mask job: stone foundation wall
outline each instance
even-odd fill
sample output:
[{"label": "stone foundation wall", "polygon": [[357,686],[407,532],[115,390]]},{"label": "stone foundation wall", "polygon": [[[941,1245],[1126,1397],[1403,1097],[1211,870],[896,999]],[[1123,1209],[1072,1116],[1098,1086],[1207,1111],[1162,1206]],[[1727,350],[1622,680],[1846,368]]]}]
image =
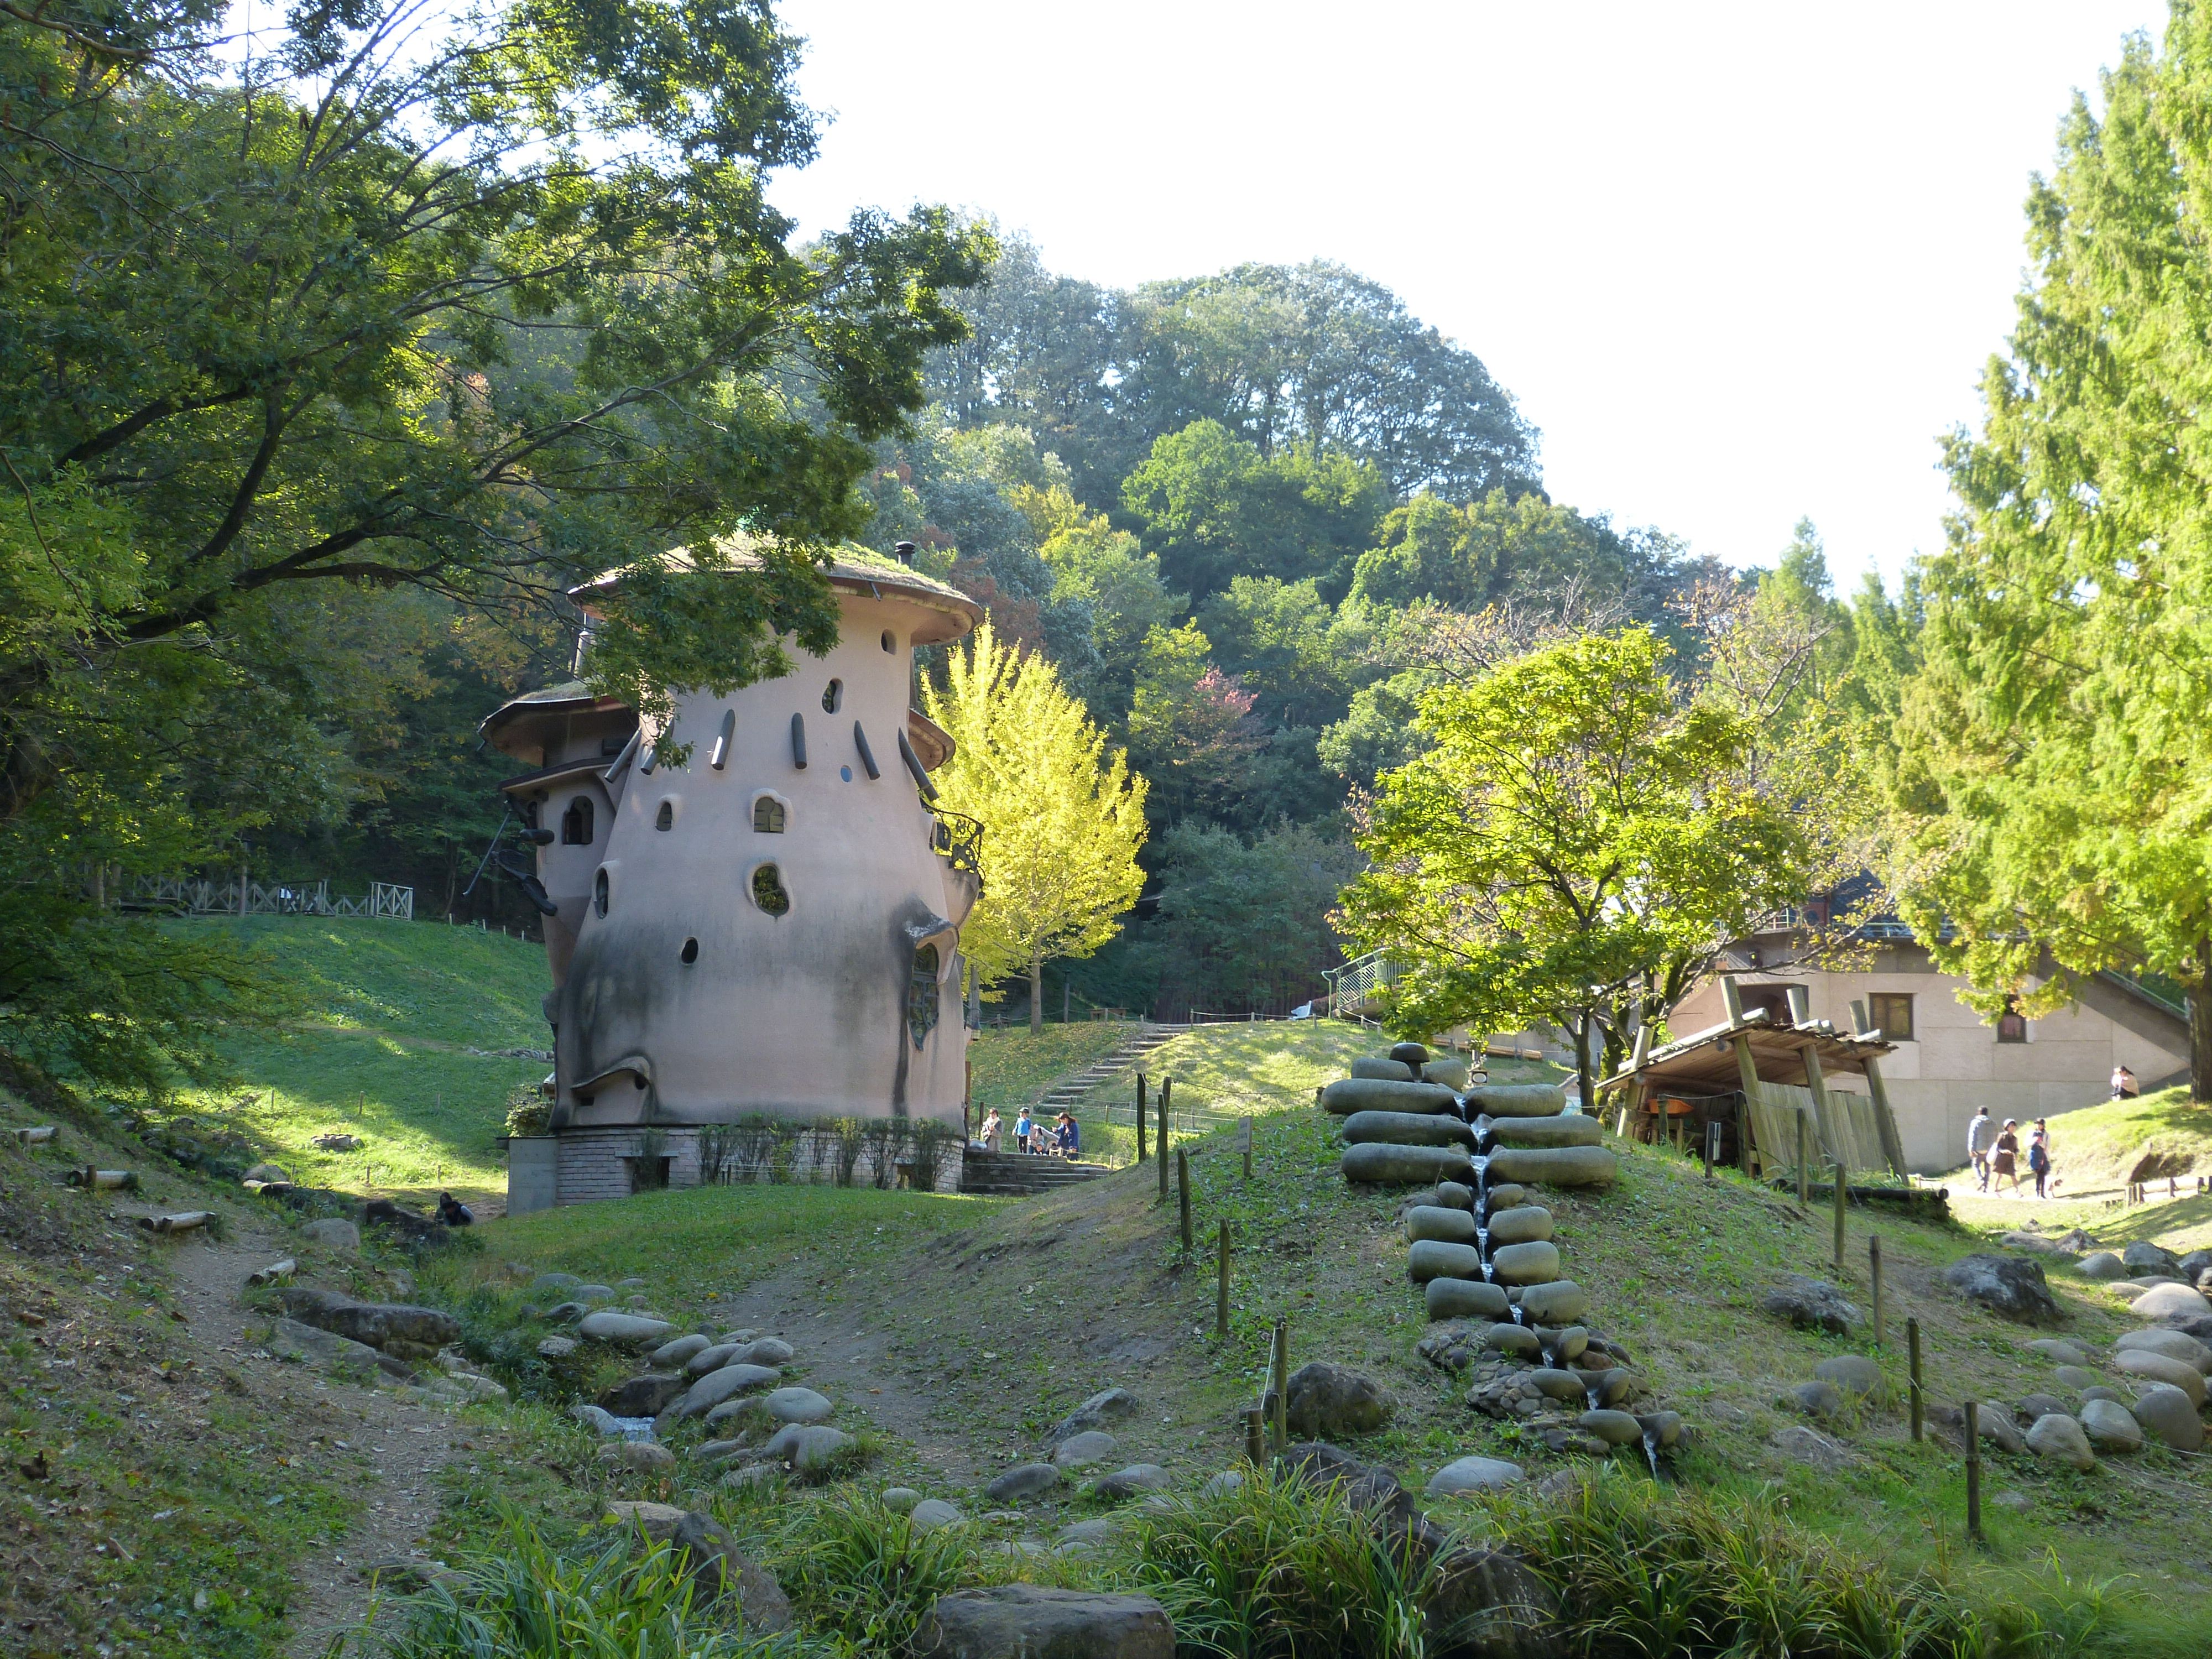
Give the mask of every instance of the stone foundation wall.
[{"label": "stone foundation wall", "polygon": [[[631,1127],[569,1128],[556,1135],[555,1202],[565,1205],[628,1196],[638,1189],[635,1161],[642,1152],[646,1133]],[[835,1136],[827,1130],[802,1131],[790,1144],[790,1184],[829,1184],[836,1179]],[[668,1161],[666,1187],[678,1189],[702,1184],[697,1130],[672,1127],[660,1132],[659,1156]],[[940,1144],[935,1188],[939,1193],[956,1193],[960,1189],[963,1145],[957,1136]],[[724,1179],[728,1185],[777,1181],[773,1171],[725,1169]],[[853,1172],[853,1186],[876,1186],[876,1170],[866,1150]]]}]

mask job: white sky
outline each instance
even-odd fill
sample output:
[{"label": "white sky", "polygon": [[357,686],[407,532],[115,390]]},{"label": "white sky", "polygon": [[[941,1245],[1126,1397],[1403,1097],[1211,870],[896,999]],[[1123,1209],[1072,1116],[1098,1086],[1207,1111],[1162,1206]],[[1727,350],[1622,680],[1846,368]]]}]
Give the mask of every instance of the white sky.
[{"label": "white sky", "polygon": [[1052,269],[1119,286],[1245,262],[1334,258],[1392,286],[1418,315],[1479,354],[1541,433],[1544,477],[1554,497],[1626,525],[1654,524],[1736,564],[1771,560],[1802,514],[1815,520],[1843,589],[1869,567],[1893,578],[1916,550],[1937,547],[1948,496],[1936,465],[1939,433],[1977,416],[1980,369],[2008,329],[2024,261],[2021,208],[2030,173],[2051,167],[2057,126],[2075,88],[2092,93],[2129,32],[2162,27],[2162,0],[1936,0],[1851,6],[1480,3],[1015,4],[1007,0],[782,0],[780,14],[811,40],[801,90],[833,118],[816,166],[776,180],[773,198],[815,229],[860,206],[945,201],[988,211],[1033,237]]}]

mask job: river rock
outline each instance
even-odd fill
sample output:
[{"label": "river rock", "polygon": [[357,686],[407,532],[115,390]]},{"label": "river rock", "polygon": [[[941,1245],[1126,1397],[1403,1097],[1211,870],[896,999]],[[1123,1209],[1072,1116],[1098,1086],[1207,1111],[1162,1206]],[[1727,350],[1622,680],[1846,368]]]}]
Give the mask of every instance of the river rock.
[{"label": "river rock", "polygon": [[1884,1375],[1877,1362],[1861,1355],[1839,1355],[1820,1361],[1814,1368],[1814,1377],[1832,1382],[1856,1399],[1879,1403],[1887,1397],[1887,1389]]},{"label": "river rock", "polygon": [[1162,1606],[1148,1597],[1011,1583],[952,1592],[938,1599],[915,1635],[913,1651],[922,1659],[1174,1659],[1176,1637]]},{"label": "river rock", "polygon": [[362,1243],[360,1231],[356,1223],[343,1218],[326,1218],[307,1222],[301,1230],[304,1236],[328,1247],[349,1252],[359,1252]]},{"label": "river rock", "polygon": [[380,1356],[376,1350],[362,1343],[292,1320],[281,1318],[275,1321],[265,1346],[276,1358],[307,1362],[339,1374],[350,1374],[365,1380],[378,1370]]},{"label": "river rock", "polygon": [[1598,1118],[1580,1113],[1559,1116],[1489,1119],[1481,1127],[1482,1143],[1486,1146],[1524,1148],[1599,1146],[1602,1135]]},{"label": "river rock", "polygon": [[1540,1343],[1533,1329],[1522,1325],[1498,1322],[1491,1326],[1482,1338],[1482,1346],[1491,1351],[1532,1362],[1541,1359]]},{"label": "river rock", "polygon": [[1540,1368],[1524,1373],[1520,1380],[1548,1399],[1587,1406],[1589,1402],[1586,1375],[1577,1371],[1549,1368]]},{"label": "river rock", "polygon": [[1578,1358],[1590,1347],[1592,1340],[1585,1328],[1578,1324],[1562,1328],[1538,1327],[1537,1334],[1544,1352],[1553,1365],[1564,1365]]},{"label": "river rock", "polygon": [[1833,1421],[1846,1415],[1848,1407],[1845,1395],[1834,1383],[1818,1378],[1796,1385],[1787,1391],[1784,1401],[1794,1408],[1820,1421]]},{"label": "river rock", "polygon": [[570,1407],[569,1415],[587,1428],[602,1436],[610,1437],[623,1435],[623,1430],[610,1413],[596,1405],[578,1401]]},{"label": "river rock", "polygon": [[1530,1324],[1565,1328],[1582,1317],[1587,1306],[1587,1294],[1575,1280],[1561,1279],[1523,1287],[1513,1299]]},{"label": "river rock", "polygon": [[1435,1206],[1473,1212],[1474,1192],[1472,1188],[1457,1182],[1448,1181],[1437,1183],[1433,1188]]},{"label": "river rock", "polygon": [[1051,1462],[1064,1469],[1085,1468],[1101,1462],[1112,1456],[1119,1446],[1115,1436],[1102,1431],[1089,1431],[1070,1437],[1054,1449]]},{"label": "river rock", "polygon": [[801,1387],[786,1387],[775,1389],[765,1395],[764,1405],[768,1415],[780,1423],[805,1425],[825,1422],[835,1412],[830,1400],[813,1389]]},{"label": "river rock", "polygon": [[1583,1412],[1577,1420],[1577,1428],[1613,1446],[1640,1443],[1644,1428],[1635,1416],[1626,1412],[1608,1409],[1595,1409]]},{"label": "river rock", "polygon": [[633,1418],[655,1417],[672,1401],[685,1391],[685,1379],[673,1373],[650,1372],[625,1380],[602,1391],[596,1403],[612,1416]]},{"label": "river rock", "polygon": [[934,1498],[924,1498],[914,1505],[909,1516],[910,1524],[916,1534],[924,1534],[947,1526],[964,1524],[965,1516],[957,1506],[945,1500]]},{"label": "river rock", "polygon": [[1349,1368],[1325,1361],[1315,1361],[1301,1367],[1289,1377],[1285,1412],[1287,1427],[1302,1440],[1329,1439],[1376,1431],[1387,1425],[1394,1410],[1392,1399],[1377,1382]]},{"label": "river rock", "polygon": [[1670,1449],[1679,1443],[1685,1431],[1686,1424],[1680,1413],[1671,1410],[1638,1414],[1638,1419],[1649,1440],[1658,1449]]},{"label": "river rock", "polygon": [[1474,1173],[1471,1156],[1459,1147],[1416,1147],[1369,1142],[1346,1147],[1340,1159],[1340,1170],[1346,1182],[1382,1185],[1416,1185],[1449,1181],[1468,1182]]},{"label": "river rock", "polygon": [[2130,1412],[2118,1403],[2094,1400],[2084,1404],[2078,1419],[2088,1443],[2095,1451],[2109,1453],[2130,1452],[2141,1449],[2144,1443],[2144,1431]]},{"label": "river rock", "polygon": [[2074,1271],[2082,1277],[2097,1281],[2112,1281],[2125,1277],[2127,1270],[2122,1259],[2118,1254],[2109,1251],[2096,1251],[2082,1257],[2075,1265]]},{"label": "river rock", "polygon": [[1459,1146],[1471,1149],[1475,1145],[1475,1130],[1453,1115],[1364,1110],[1346,1116],[1342,1124],[1341,1135],[1346,1145],[1380,1143],[1404,1146]]},{"label": "river rock", "polygon": [[673,1550],[686,1558],[688,1568],[708,1599],[728,1594],[736,1598],[747,1635],[771,1635],[790,1630],[793,1621],[791,1603],[773,1574],[742,1553],[732,1535],[710,1516],[697,1511],[686,1511],[668,1540]]},{"label": "river rock", "polygon": [[821,1423],[787,1423],[768,1439],[763,1449],[768,1457],[789,1463],[795,1471],[806,1472],[824,1468],[856,1443],[851,1436]]},{"label": "river rock", "polygon": [[1481,1278],[1483,1263],[1479,1250],[1472,1245],[1425,1239],[1412,1245],[1407,1252],[1407,1273],[1413,1282],[1422,1283],[1441,1277],[1470,1279]]},{"label": "river rock", "polygon": [[2027,1449],[2049,1460],[2064,1462],[2082,1472],[2095,1468],[2095,1458],[2081,1424],[2070,1416],[2051,1414],[2038,1419],[2024,1437]]},{"label": "river rock", "polygon": [[1231,1496],[1243,1492],[1247,1479],[1242,1471],[1232,1468],[1218,1473],[1203,1484],[1200,1490],[1201,1498],[1213,1499]]},{"label": "river rock", "polygon": [[538,1357],[549,1362],[556,1362],[566,1359],[574,1354],[580,1345],[574,1338],[556,1335],[544,1338],[536,1345],[536,1352]]},{"label": "river rock", "polygon": [[1504,1210],[1524,1206],[1529,1200],[1528,1190],[1521,1184],[1492,1179],[1486,1189],[1486,1206],[1488,1213],[1494,1216]]},{"label": "river rock", "polygon": [[775,1388],[781,1381],[782,1373],[772,1368],[743,1364],[730,1364],[693,1381],[683,1395],[668,1407],[677,1419],[703,1414],[732,1398]]},{"label": "river rock", "polygon": [[2093,1355],[2080,1345],[2066,1340],[2045,1338],[2034,1340],[2027,1345],[2027,1349],[2060,1364],[2082,1367],[2093,1364]]},{"label": "river rock", "polygon": [[1516,1182],[1566,1188],[1610,1188],[1617,1177],[1619,1158],[1612,1150],[1596,1145],[1543,1148],[1503,1148],[1491,1156],[1488,1170],[1494,1177]]},{"label": "river rock", "polygon": [[1413,1068],[1402,1062],[1384,1057],[1360,1056],[1352,1060],[1350,1071],[1351,1078],[1405,1082],[1418,1082]]},{"label": "river rock", "polygon": [[1769,1437],[1768,1443],[1790,1458],[1828,1474],[1838,1474],[1850,1468],[1856,1460],[1850,1452],[1839,1442],[1808,1426],[1797,1425],[1784,1427]]},{"label": "river rock", "polygon": [[1960,1296],[1999,1316],[2023,1322],[2039,1323],[2057,1320],[2059,1310],[2049,1290],[2040,1262],[2016,1256],[1977,1254],[1962,1258],[1944,1270],[1942,1281]]},{"label": "river rock", "polygon": [[672,1468],[677,1462],[669,1449],[652,1442],[623,1440],[603,1445],[596,1455],[596,1462],[641,1474],[656,1474]]},{"label": "river rock", "polygon": [[1793,1273],[1786,1275],[1759,1300],[1759,1310],[1802,1329],[1816,1329],[1845,1335],[1860,1317],[1860,1310],[1845,1299],[1837,1286],[1824,1280]]},{"label": "river rock", "polygon": [[1475,1218],[1469,1210],[1425,1205],[1410,1210],[1405,1218],[1408,1243],[1417,1243],[1425,1240],[1472,1244],[1478,1236]]},{"label": "river rock", "polygon": [[2077,1392],[2097,1386],[2103,1379],[2100,1373],[2086,1366],[2074,1365],[2060,1365],[2052,1372],[2053,1379],[2063,1387]]},{"label": "river rock", "polygon": [[1425,1486],[1425,1495],[1431,1498],[1460,1496],[1469,1492],[1497,1490],[1524,1481],[1527,1474],[1521,1465],[1504,1460],[1469,1455],[1437,1469]]},{"label": "river rock", "polygon": [[2176,1450],[2192,1453],[2201,1450],[2205,1442],[2204,1428],[2197,1408],[2184,1390],[2169,1383],[2152,1382],[2143,1388],[2131,1407],[2131,1414],[2149,1437]]},{"label": "river rock", "polygon": [[1979,1437],[2008,1452],[2018,1453],[2024,1449],[2026,1443],[2017,1424],[2013,1408],[2003,1401],[1984,1401],[1978,1403],[1978,1426]]},{"label": "river rock", "polygon": [[790,1362],[795,1353],[790,1344],[775,1337],[762,1337],[750,1340],[732,1357],[732,1362],[766,1366],[780,1367]]},{"label": "river rock", "polygon": [[1510,1308],[1507,1291],[1503,1286],[1476,1279],[1437,1278],[1427,1280],[1424,1287],[1425,1311],[1430,1322],[1463,1318],[1478,1318],[1492,1321],[1504,1319]]},{"label": "river rock", "polygon": [[1495,1246],[1491,1253],[1493,1278],[1498,1282],[1510,1285],[1542,1285],[1556,1281],[1560,1265],[1560,1255],[1556,1246],[1545,1241]]},{"label": "river rock", "polygon": [[2194,1406],[2203,1408],[2208,1395],[2205,1376],[2192,1364],[2143,1349],[2130,1348],[2117,1351],[2112,1360],[2114,1369],[2124,1374],[2179,1387],[2187,1395]]},{"label": "river rock", "polygon": [[2180,1278],[2180,1261],[2172,1253],[2150,1241],[2138,1240],[2127,1245],[2122,1253],[2122,1263],[2130,1278],[2154,1275]]},{"label": "river rock", "polygon": [[1463,1098],[1471,1115],[1485,1115],[1494,1118],[1521,1117],[1543,1118],[1558,1116],[1565,1111],[1565,1099],[1564,1089],[1555,1085],[1484,1085],[1474,1086],[1466,1091]]},{"label": "river rock", "polygon": [[1399,1113],[1432,1113],[1455,1112],[1458,1098],[1450,1089],[1426,1083],[1365,1079],[1347,1079],[1329,1084],[1321,1091],[1320,1103],[1325,1111],[1342,1117],[1369,1110]]},{"label": "river rock", "polygon": [[740,1343],[723,1341],[701,1350],[684,1363],[683,1368],[688,1376],[696,1378],[708,1375],[733,1363],[744,1345]]},{"label": "river rock", "polygon": [[2151,1327],[2123,1334],[2115,1342],[2116,1350],[2139,1349],[2155,1352],[2191,1365],[2202,1373],[2212,1374],[2212,1347],[2181,1331],[2162,1327]]},{"label": "river rock", "polygon": [[648,1357],[648,1364],[657,1370],[682,1370],[690,1359],[711,1346],[709,1340],[702,1334],[692,1334],[676,1338],[655,1349]]},{"label": "river rock", "polygon": [[1122,1501],[1142,1493],[1156,1492],[1164,1488],[1170,1480],[1168,1472],[1163,1466],[1152,1463],[1130,1465],[1098,1479],[1090,1488],[1093,1495],[1112,1501]]},{"label": "river rock", "polygon": [[2212,1304],[2197,1291],[2182,1284],[2153,1285],[2133,1301],[2132,1313],[2137,1319],[2179,1323],[2190,1319],[2212,1316]]},{"label": "river rock", "polygon": [[587,1283],[576,1288],[573,1292],[573,1298],[589,1304],[614,1300],[617,1293],[613,1288],[605,1285]]},{"label": "river rock", "polygon": [[1073,1435],[1134,1418],[1140,1407],[1137,1397],[1127,1389],[1114,1387],[1095,1393],[1055,1426],[1048,1437],[1048,1445],[1056,1445]]},{"label": "river rock", "polygon": [[1491,1244],[1494,1247],[1549,1241],[1553,1236],[1553,1220],[1551,1211],[1540,1206],[1525,1205],[1502,1209],[1493,1208],[1487,1224]]},{"label": "river rock", "polygon": [[657,1346],[669,1336],[675,1328],[667,1321],[602,1309],[587,1315],[577,1327],[580,1336],[617,1346],[634,1349]]},{"label": "river rock", "polygon": [[1032,1462],[1015,1467],[991,1481],[985,1488],[986,1496],[995,1503],[1007,1503],[1038,1495],[1051,1489],[1060,1482],[1060,1471],[1052,1463]]}]

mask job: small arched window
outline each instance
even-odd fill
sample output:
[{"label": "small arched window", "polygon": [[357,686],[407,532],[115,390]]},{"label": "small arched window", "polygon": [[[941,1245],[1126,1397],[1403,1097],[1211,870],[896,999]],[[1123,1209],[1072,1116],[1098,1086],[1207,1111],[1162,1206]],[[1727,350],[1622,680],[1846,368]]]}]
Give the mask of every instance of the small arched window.
[{"label": "small arched window", "polygon": [[659,831],[672,830],[674,819],[674,805],[672,800],[664,799],[659,805],[655,822],[655,829]]},{"label": "small arched window", "polygon": [[822,706],[826,713],[837,714],[842,705],[842,679],[833,678],[829,682],[822,697]]},{"label": "small arched window", "polygon": [[596,872],[593,885],[593,905],[596,915],[603,918],[608,915],[610,900],[610,881],[607,871],[603,867]]},{"label": "small arched window", "polygon": [[589,846],[593,841],[593,809],[590,798],[580,795],[573,799],[562,814],[561,823],[561,841],[563,845]]},{"label": "small arched window", "polygon": [[896,653],[896,645],[894,635],[890,630],[885,629],[881,633],[880,641],[882,649],[887,653]]},{"label": "small arched window", "polygon": [[771,916],[780,917],[788,913],[792,899],[781,882],[777,866],[771,863],[762,865],[754,871],[750,882],[750,890],[754,902],[760,909]]},{"label": "small arched window", "polygon": [[685,939],[680,952],[680,959],[684,965],[690,965],[696,963],[700,951],[696,937]]},{"label": "small arched window", "polygon": [[786,812],[783,804],[772,797],[764,795],[756,801],[753,811],[753,828],[756,833],[782,834],[786,829]]},{"label": "small arched window", "polygon": [[911,963],[907,1002],[907,1018],[910,1035],[916,1049],[922,1048],[928,1034],[938,1022],[939,1008],[939,972],[941,960],[935,944],[926,944],[915,949]]},{"label": "small arched window", "polygon": [[1996,1025],[1996,1041],[2000,1043],[2025,1043],[2027,1040],[2027,1022],[2011,999],[2008,999],[2004,1010],[1999,1016]]}]

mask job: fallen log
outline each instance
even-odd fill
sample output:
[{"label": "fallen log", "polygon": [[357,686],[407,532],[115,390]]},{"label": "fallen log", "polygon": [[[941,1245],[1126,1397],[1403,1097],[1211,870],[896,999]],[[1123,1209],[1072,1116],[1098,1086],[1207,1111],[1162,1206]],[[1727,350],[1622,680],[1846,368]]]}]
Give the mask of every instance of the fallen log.
[{"label": "fallen log", "polygon": [[198,1230],[205,1226],[213,1219],[213,1212],[203,1210],[162,1216],[158,1218],[143,1217],[138,1218],[138,1224],[142,1228],[160,1235],[167,1235]]},{"label": "fallen log", "polygon": [[277,1283],[296,1273],[296,1261],[292,1258],[285,1258],[249,1275],[246,1283],[251,1287],[260,1287]]},{"label": "fallen log", "polygon": [[139,1178],[134,1171],[117,1170],[100,1170],[90,1165],[82,1169],[70,1170],[68,1179],[70,1185],[94,1191],[136,1188]]},{"label": "fallen log", "polygon": [[57,1134],[57,1125],[46,1125],[33,1127],[16,1127],[11,1131],[20,1146],[25,1146],[51,1142]]}]

